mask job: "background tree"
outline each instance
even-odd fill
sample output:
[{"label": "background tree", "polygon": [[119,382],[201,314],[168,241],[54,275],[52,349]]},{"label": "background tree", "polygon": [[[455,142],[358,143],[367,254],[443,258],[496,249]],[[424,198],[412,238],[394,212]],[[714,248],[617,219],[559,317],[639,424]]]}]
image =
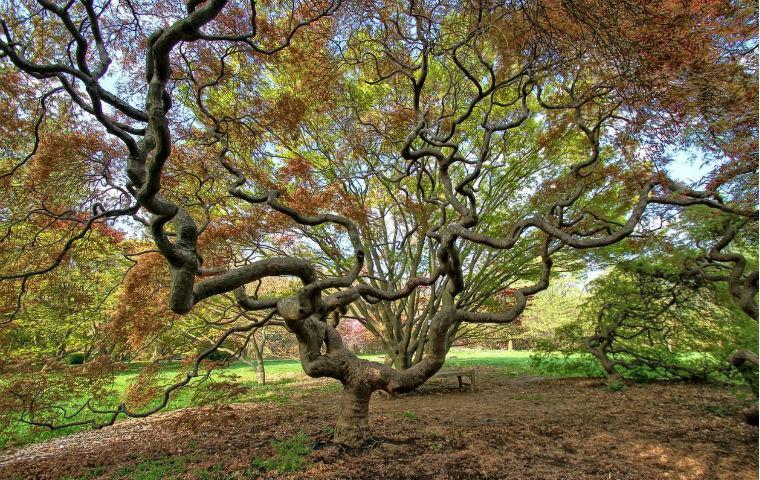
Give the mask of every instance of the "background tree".
[{"label": "background tree", "polygon": [[[625,373],[629,376],[672,376],[677,378],[705,380],[712,374],[728,374],[727,358],[739,347],[753,347],[757,342],[754,325],[742,314],[731,308],[728,293],[701,279],[684,274],[678,267],[668,263],[641,260],[621,265],[593,284],[591,295],[581,315],[582,332],[580,342],[584,349],[596,357],[613,383]],[[566,335],[562,340],[569,341],[574,336]]]},{"label": "background tree", "polygon": [[[576,276],[564,275],[553,279],[548,288],[531,297],[521,317],[510,325],[468,325],[463,328],[465,332],[460,342],[485,346],[492,348],[523,349],[532,349],[544,343],[553,343],[557,334],[557,330],[566,325],[577,321],[581,305],[586,295],[583,283]],[[509,290],[499,294],[487,306],[493,311],[499,311],[509,307],[512,296]]]}]

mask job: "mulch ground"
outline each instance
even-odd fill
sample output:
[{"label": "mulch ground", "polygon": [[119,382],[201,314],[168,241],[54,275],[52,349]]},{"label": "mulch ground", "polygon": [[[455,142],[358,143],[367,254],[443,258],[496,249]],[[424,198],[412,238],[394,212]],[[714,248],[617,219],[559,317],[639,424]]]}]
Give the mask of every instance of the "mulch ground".
[{"label": "mulch ground", "polygon": [[[447,389],[429,389],[424,393],[388,400],[372,397],[370,420],[376,440],[365,449],[350,451],[328,444],[337,409],[338,394],[322,394],[281,405],[266,403],[229,405],[184,409],[146,419],[125,421],[104,430],[82,433],[0,454],[0,479],[39,479],[78,478],[97,471],[97,478],[121,478],[130,467],[150,459],[181,458],[187,469],[174,478],[234,479],[239,478],[334,479],[758,479],[758,429],[745,424],[736,412],[741,407],[730,389],[712,385],[654,383],[634,386],[614,393],[598,381],[585,379],[492,378],[480,380],[476,393]],[[286,475],[250,469],[251,458],[273,456],[272,440],[287,438],[302,431],[311,436],[317,448],[307,456],[303,469]]]}]

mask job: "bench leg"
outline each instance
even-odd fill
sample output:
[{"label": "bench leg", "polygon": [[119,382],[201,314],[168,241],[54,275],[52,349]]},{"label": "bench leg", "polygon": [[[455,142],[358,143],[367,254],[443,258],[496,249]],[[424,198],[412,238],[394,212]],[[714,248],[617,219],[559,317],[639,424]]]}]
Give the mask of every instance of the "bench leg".
[{"label": "bench leg", "polygon": [[395,396],[385,391],[381,390],[379,390],[379,394],[382,396],[384,396],[386,401],[389,400],[394,400],[395,398]]},{"label": "bench leg", "polygon": [[458,380],[458,385],[459,389],[461,389],[463,385],[462,378],[462,376],[457,376]]}]

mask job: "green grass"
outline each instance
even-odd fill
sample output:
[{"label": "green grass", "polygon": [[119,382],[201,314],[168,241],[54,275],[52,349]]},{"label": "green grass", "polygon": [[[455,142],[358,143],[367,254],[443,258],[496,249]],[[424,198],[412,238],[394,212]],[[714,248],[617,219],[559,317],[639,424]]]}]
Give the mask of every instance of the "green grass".
[{"label": "green grass", "polygon": [[501,374],[511,376],[534,375],[540,374],[531,365],[531,351],[514,351],[473,350],[457,349],[451,351],[447,358],[444,368],[463,368],[484,367],[496,370]]},{"label": "green grass", "polygon": [[186,471],[186,461],[183,457],[173,456],[155,460],[146,460],[133,465],[120,468],[116,473],[114,479],[145,480],[162,480],[171,478],[175,478]]},{"label": "green grass", "polygon": [[251,461],[251,468],[255,470],[276,471],[279,473],[285,473],[294,472],[302,469],[305,463],[305,457],[310,453],[311,449],[312,439],[302,432],[289,438],[273,441],[272,445],[276,453],[272,458],[266,458],[254,457]]},{"label": "green grass", "polygon": [[[267,380],[265,385],[258,385],[256,369],[243,362],[237,362],[225,368],[219,368],[211,377],[217,381],[227,375],[235,375],[237,382],[246,388],[245,392],[232,399],[225,395],[211,399],[213,403],[248,402],[267,402],[284,405],[294,399],[321,392],[339,392],[342,386],[336,381],[329,379],[310,380],[303,372],[299,361],[294,359],[265,360]],[[571,375],[582,376],[584,371],[569,368],[565,357],[553,357],[551,361],[552,369],[534,365],[531,361],[532,351],[507,351],[464,349],[451,349],[443,368],[486,368],[499,375],[512,376],[535,375],[562,376]],[[18,424],[11,437],[0,434],[0,448],[38,442],[73,433],[87,427],[74,427],[53,431],[36,429],[24,424]],[[145,364],[131,364],[127,370],[115,377],[112,396],[99,402],[100,406],[114,408],[122,399],[122,394],[139,373]],[[187,388],[179,391],[173,396],[166,411],[197,405],[201,403],[194,395],[197,389]],[[166,365],[161,372],[162,383],[170,384],[178,376],[187,371],[189,367],[175,363]],[[361,357],[382,363],[383,355]],[[157,400],[147,405],[155,405]]]},{"label": "green grass", "polygon": [[[542,375],[554,375],[554,373],[546,371],[533,365],[531,358],[533,352],[529,350],[488,350],[453,348],[447,356],[443,369],[476,368],[489,368],[502,375],[509,376]],[[375,361],[383,362],[383,355],[362,357]],[[557,361],[564,364],[564,359],[558,356]],[[563,372],[563,376],[568,374]]]},{"label": "green grass", "polygon": [[731,414],[731,409],[727,406],[717,404],[719,405],[712,405],[704,407],[706,411],[720,417],[724,417]]},{"label": "green grass", "polygon": [[414,421],[418,418],[416,413],[412,411],[405,411],[400,413],[400,416],[405,419]]}]

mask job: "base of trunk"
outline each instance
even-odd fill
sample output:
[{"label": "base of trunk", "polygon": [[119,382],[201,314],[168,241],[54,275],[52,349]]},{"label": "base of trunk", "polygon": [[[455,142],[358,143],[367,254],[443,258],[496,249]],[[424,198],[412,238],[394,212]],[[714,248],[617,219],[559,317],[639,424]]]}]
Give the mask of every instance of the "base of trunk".
[{"label": "base of trunk", "polygon": [[369,435],[368,411],[371,394],[371,390],[367,389],[352,389],[348,387],[344,387],[341,399],[341,403],[333,439],[335,443],[354,448],[362,447]]},{"label": "base of trunk", "polygon": [[613,372],[611,373],[607,373],[606,377],[606,381],[607,385],[611,385],[618,384],[623,382],[621,375],[613,370]]},{"label": "base of trunk", "polygon": [[745,409],[741,412],[745,420],[749,425],[758,426],[759,420],[758,410],[758,406],[756,405]]}]

